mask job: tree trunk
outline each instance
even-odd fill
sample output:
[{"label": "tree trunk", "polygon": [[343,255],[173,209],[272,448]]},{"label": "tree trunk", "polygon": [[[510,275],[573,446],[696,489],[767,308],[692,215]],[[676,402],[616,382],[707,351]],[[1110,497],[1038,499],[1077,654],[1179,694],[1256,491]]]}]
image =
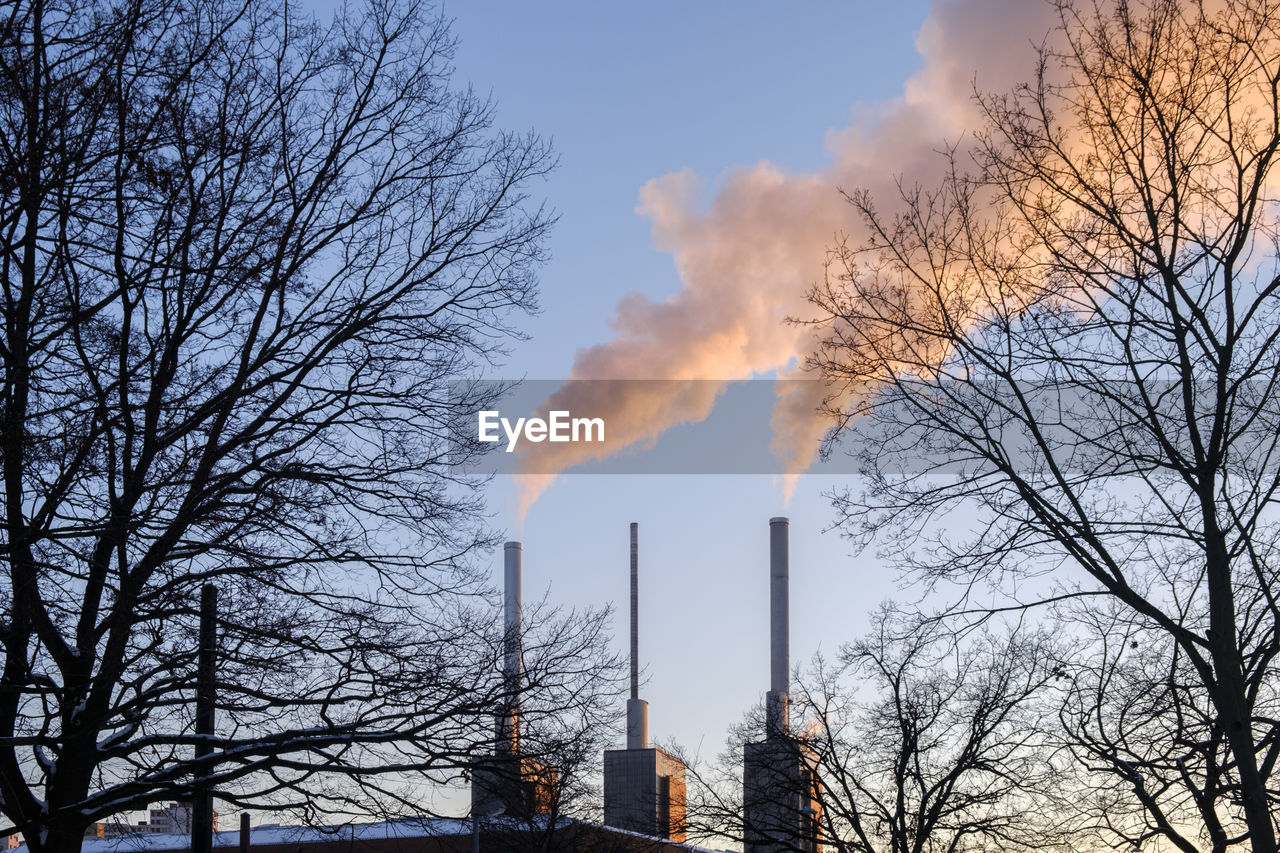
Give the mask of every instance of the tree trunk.
[{"label": "tree trunk", "polygon": [[1241,800],[1253,853],[1277,853],[1276,838],[1269,807],[1266,786],[1259,771],[1249,705],[1238,647],[1230,562],[1223,537],[1218,530],[1210,505],[1206,504],[1206,570],[1209,598],[1209,642],[1216,683],[1208,686],[1235,760],[1239,779]]},{"label": "tree trunk", "polygon": [[85,827],[81,826],[73,826],[65,821],[54,821],[53,825],[49,827],[43,843],[37,846],[28,841],[28,848],[35,853],[80,853],[83,844]]}]

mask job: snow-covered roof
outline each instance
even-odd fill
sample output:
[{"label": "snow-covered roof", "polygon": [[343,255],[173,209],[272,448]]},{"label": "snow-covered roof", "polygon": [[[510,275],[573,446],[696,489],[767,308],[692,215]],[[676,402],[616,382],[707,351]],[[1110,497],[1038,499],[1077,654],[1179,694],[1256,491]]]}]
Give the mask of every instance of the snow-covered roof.
[{"label": "snow-covered roof", "polygon": [[[251,845],[293,845],[341,841],[378,840],[469,835],[472,831],[471,818],[427,818],[423,817],[379,822],[355,823],[329,827],[263,825],[252,827],[250,835]],[[85,838],[81,853],[141,853],[190,849],[190,834],[168,834],[147,832],[143,830],[112,838]],[[239,828],[214,833],[213,844],[214,848],[239,848]],[[529,823],[502,816],[482,819],[482,828],[526,828]],[[592,824],[585,825],[624,835],[649,838],[629,831]],[[4,853],[28,853],[27,846],[23,844]],[[689,850],[704,853],[724,853],[686,845]],[[580,821],[562,819],[558,822],[566,827]]]},{"label": "snow-covered roof", "polygon": [[[393,821],[349,824],[331,827],[288,826],[268,825],[252,827],[250,837],[252,845],[294,844],[360,840],[450,836],[471,833],[470,819],[440,818],[407,818]],[[190,849],[190,834],[169,834],[148,832],[131,832],[114,838],[85,838],[81,853],[139,853],[146,851]],[[214,832],[213,847],[238,848],[240,839],[238,829]],[[27,853],[27,846],[22,844],[6,853]]]}]

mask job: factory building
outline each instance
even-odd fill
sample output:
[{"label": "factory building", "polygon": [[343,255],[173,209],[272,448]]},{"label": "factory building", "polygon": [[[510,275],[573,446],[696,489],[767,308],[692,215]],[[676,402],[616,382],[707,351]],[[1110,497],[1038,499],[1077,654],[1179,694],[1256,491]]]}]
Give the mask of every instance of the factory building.
[{"label": "factory building", "polygon": [[558,775],[555,769],[522,754],[520,740],[520,686],[523,675],[522,598],[522,543],[508,540],[504,546],[504,659],[503,664],[505,708],[497,718],[494,755],[475,760],[471,768],[471,814],[484,817],[500,815],[525,818],[553,811],[557,797]]},{"label": "factory building", "polygon": [[[638,598],[638,524],[630,524],[630,697],[627,703],[626,748],[604,752],[604,826],[552,817],[557,803],[559,780],[556,770],[523,753],[521,739],[521,685],[523,674],[522,599],[522,544],[511,540],[504,545],[503,705],[496,716],[494,753],[471,764],[471,815],[467,820],[417,819],[314,832],[300,827],[256,833],[242,840],[263,853],[459,853],[476,848],[483,834],[488,849],[514,849],[535,842],[544,850],[568,852],[614,850],[624,853],[672,853],[703,850],[686,844],[686,768],[679,758],[648,744],[648,704],[639,697]],[[822,819],[816,754],[791,734],[789,722],[789,519],[772,518],[770,524],[770,687],[765,700],[766,722],[764,740],[743,745],[743,853],[821,853]],[[189,850],[190,805],[176,803],[151,812],[150,831],[168,843],[146,842],[148,850]],[[137,842],[138,831],[115,835],[97,825],[85,842],[86,853],[123,853],[122,844]],[[230,833],[217,833],[214,845],[225,848],[242,842]],[[15,834],[8,839],[8,849],[26,853]]]},{"label": "factory building", "polygon": [[680,842],[685,839],[685,765],[676,757],[648,744],[648,703],[639,698],[638,612],[638,525],[630,524],[630,693],[626,715],[626,749],[606,750],[604,754],[604,821],[606,826]]},{"label": "factory building", "polygon": [[816,755],[811,750],[791,736],[789,722],[790,665],[789,658],[789,520],[779,517],[770,520],[770,685],[765,704],[765,740],[744,745],[743,789],[744,853],[780,853],[785,850],[820,853],[821,806],[819,796]]}]

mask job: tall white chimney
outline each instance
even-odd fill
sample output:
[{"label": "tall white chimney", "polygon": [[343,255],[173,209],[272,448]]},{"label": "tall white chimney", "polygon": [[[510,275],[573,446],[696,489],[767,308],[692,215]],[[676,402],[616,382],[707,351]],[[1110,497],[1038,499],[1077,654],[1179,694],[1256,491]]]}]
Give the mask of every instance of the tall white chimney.
[{"label": "tall white chimney", "polygon": [[507,541],[504,546],[504,688],[507,695],[507,707],[500,723],[498,750],[515,754],[519,747],[520,687],[522,676],[522,544],[517,541]]},{"label": "tall white chimney", "polygon": [[631,694],[627,704],[627,750],[642,750],[648,748],[648,724],[647,703],[638,697],[639,675],[638,644],[638,524],[633,522],[630,526],[630,616]]},{"label": "tall white chimney", "polygon": [[785,517],[770,518],[770,688],[766,697],[766,737],[772,739],[787,735],[789,730],[789,715],[788,700],[790,675],[789,660],[789,565],[788,542],[789,520]]}]

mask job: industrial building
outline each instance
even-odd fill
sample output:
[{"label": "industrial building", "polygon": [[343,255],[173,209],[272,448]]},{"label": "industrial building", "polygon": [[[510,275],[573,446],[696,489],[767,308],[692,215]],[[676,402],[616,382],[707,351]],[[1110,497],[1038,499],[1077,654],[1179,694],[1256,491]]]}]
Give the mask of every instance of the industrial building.
[{"label": "industrial building", "polygon": [[[481,834],[489,840],[484,849],[563,851],[618,851],[622,853],[675,853],[702,850],[686,844],[685,766],[678,758],[648,743],[648,705],[639,695],[638,524],[630,524],[630,697],[627,703],[626,747],[604,752],[604,826],[554,817],[559,781],[556,771],[522,752],[520,686],[523,675],[522,600],[523,546],[514,540],[504,545],[504,618],[503,659],[504,703],[495,722],[494,754],[477,759],[471,766],[471,818],[448,820],[426,818],[324,829],[261,827],[243,838],[237,833],[216,833],[213,846],[227,848],[247,843],[259,853],[450,853],[476,849]],[[743,746],[743,840],[745,853],[821,853],[821,810],[816,757],[791,734],[789,722],[789,520],[775,517],[769,521],[770,631],[770,687],[765,699],[765,739]],[[190,850],[190,803],[151,810],[151,823],[117,835],[100,830],[86,838],[85,853],[123,853],[127,850]],[[26,853],[15,836],[9,839],[9,848]]]},{"label": "industrial building", "polygon": [[680,841],[685,840],[685,766],[680,759],[660,749],[648,746],[648,703],[639,697],[638,604],[638,523],[630,524],[630,697],[627,702],[626,725],[626,749],[604,752],[604,819],[605,825],[646,835]]},{"label": "industrial building", "polygon": [[821,807],[816,757],[811,750],[791,736],[789,719],[790,666],[789,659],[789,519],[781,517],[770,519],[770,685],[765,704],[765,740],[744,745],[743,799],[744,853],[780,853],[784,851],[821,852]]},{"label": "industrial building", "polygon": [[[769,521],[770,633],[770,688],[765,697],[765,740],[745,744],[743,758],[743,840],[745,853],[821,853],[821,814],[816,755],[791,734],[789,722],[790,665],[789,654],[789,519],[778,517]],[[604,751],[604,818],[606,827],[679,844],[686,838],[686,768],[679,758],[648,744],[648,705],[639,695],[638,524],[630,524],[630,693],[626,714],[626,748]],[[509,704],[499,717],[496,753],[474,764],[472,774],[472,815],[545,815],[555,798],[556,772],[520,753],[521,610],[522,545],[509,541],[504,547],[505,643],[504,669]]]},{"label": "industrial building", "polygon": [[523,673],[522,602],[522,543],[508,540],[504,546],[504,659],[503,663],[505,710],[498,716],[494,755],[478,759],[471,766],[471,814],[485,817],[500,815],[522,818],[551,813],[556,803],[558,779],[557,771],[522,753],[520,739],[520,685]]}]

